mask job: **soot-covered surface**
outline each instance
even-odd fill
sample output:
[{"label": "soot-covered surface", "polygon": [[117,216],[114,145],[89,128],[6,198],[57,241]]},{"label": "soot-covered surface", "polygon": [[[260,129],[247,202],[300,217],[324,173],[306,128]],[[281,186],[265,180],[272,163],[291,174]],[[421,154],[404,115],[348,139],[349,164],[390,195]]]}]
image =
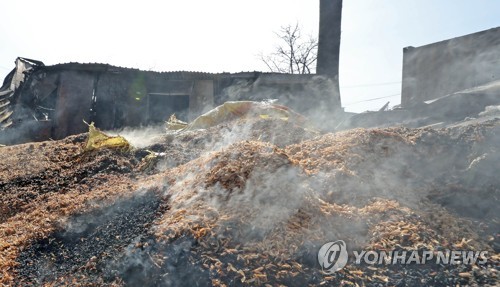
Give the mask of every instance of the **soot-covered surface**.
[{"label": "soot-covered surface", "polygon": [[21,285],[28,283],[41,284],[54,281],[58,278],[68,276],[86,278],[91,282],[98,279],[93,274],[105,272],[109,275],[103,279],[110,282],[116,279],[111,275],[122,276],[127,272],[111,274],[107,266],[110,260],[123,252],[127,246],[134,242],[140,242],[148,237],[148,230],[152,221],[164,207],[160,196],[151,192],[143,194],[136,195],[126,199],[121,199],[109,206],[88,213],[75,216],[68,220],[61,229],[56,231],[48,237],[33,243],[19,255],[20,266],[18,270],[21,280],[17,283]]}]

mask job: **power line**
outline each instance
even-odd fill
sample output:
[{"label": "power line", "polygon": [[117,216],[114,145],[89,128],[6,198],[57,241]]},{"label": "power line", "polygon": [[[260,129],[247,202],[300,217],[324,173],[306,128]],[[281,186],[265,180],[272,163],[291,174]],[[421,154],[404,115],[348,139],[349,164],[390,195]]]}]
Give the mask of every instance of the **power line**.
[{"label": "power line", "polygon": [[396,82],[393,82],[377,83],[363,84],[347,86],[341,86],[341,88],[355,88],[366,87],[381,86],[394,85],[403,83],[400,81]]},{"label": "power line", "polygon": [[374,98],[369,99],[365,100],[358,101],[345,104],[342,106],[346,106],[355,104],[365,102],[373,101],[377,100],[391,97],[398,96],[401,94],[399,93],[395,94],[394,94],[386,96]]}]

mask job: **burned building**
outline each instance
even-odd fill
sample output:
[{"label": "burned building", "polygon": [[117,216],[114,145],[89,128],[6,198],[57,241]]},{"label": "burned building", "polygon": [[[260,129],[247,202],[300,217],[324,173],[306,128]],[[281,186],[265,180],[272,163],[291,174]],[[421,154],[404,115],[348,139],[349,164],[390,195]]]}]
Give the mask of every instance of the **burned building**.
[{"label": "burned building", "polygon": [[405,107],[410,107],[421,103],[457,92],[500,80],[500,27],[495,28],[419,47],[407,47],[403,49],[403,70],[401,104]]},{"label": "burned building", "polygon": [[164,122],[170,115],[175,114],[179,119],[188,121],[209,109],[229,100],[254,100],[277,99],[279,103],[286,105],[306,114],[319,105],[335,110],[341,104],[334,98],[329,98],[324,91],[331,88],[331,81],[316,75],[300,75],[254,72],[234,73],[170,72],[158,72],[118,67],[107,64],[90,64],[70,63],[47,66],[41,62],[19,57],[16,61],[16,67],[6,78],[0,92],[0,121],[3,129],[0,133],[0,141],[5,144],[52,139],[60,139],[70,135],[87,131],[86,123],[95,122],[96,126],[104,130],[151,125]]},{"label": "burned building", "polygon": [[22,58],[16,59],[16,68],[9,73],[0,89],[0,143],[9,144],[61,138],[87,130],[85,122],[94,122],[97,127],[105,130],[148,125],[160,123],[175,113],[180,120],[189,120],[207,110],[228,100],[255,100],[276,99],[279,104],[288,106],[325,126],[333,126],[334,117],[342,112],[338,82],[338,66],[342,1],[321,1],[318,47],[318,74],[293,74],[250,72],[235,73],[171,72],[157,72],[118,67],[106,64],[90,64],[70,63],[47,66],[39,61]]},{"label": "burned building", "polygon": [[[419,47],[407,47],[403,49],[403,60],[401,106],[385,111],[386,106],[377,112],[366,112],[352,116],[341,124],[340,129],[346,129],[356,127],[374,127],[403,125],[409,127],[422,127],[426,126],[441,127],[455,124],[470,119],[484,118],[488,110],[497,110],[500,103],[500,27],[495,28]],[[496,117],[491,115],[486,118]]]}]

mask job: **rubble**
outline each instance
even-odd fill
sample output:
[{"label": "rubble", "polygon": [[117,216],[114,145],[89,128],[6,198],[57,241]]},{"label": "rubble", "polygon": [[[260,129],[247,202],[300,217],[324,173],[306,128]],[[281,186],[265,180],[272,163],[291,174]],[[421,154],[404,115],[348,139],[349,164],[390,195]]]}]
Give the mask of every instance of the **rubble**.
[{"label": "rubble", "polygon": [[[500,179],[496,173],[499,158],[500,119],[443,129],[380,128],[350,130],[336,133],[318,134],[292,122],[279,119],[255,117],[234,119],[205,129],[165,135],[149,146],[124,153],[114,149],[95,149],[84,154],[86,134],[72,136],[62,140],[3,147],[0,156],[0,199],[3,204],[0,210],[0,283],[5,285],[92,286],[248,286],[260,285],[313,286],[326,284],[344,286],[403,286],[498,285],[500,241],[499,228]],[[348,265],[342,270],[330,275],[323,273],[317,261],[317,252],[322,244],[339,239],[346,241],[350,250],[488,250],[488,263],[480,265]],[[145,169],[143,159],[151,155],[155,157]]]},{"label": "rubble", "polygon": [[499,118],[498,107],[500,103],[500,81],[494,81],[487,84],[475,87],[445,95],[434,95],[436,98],[422,102],[404,106],[404,107],[399,106],[389,110],[381,110],[377,112],[367,112],[344,117],[344,121],[337,126],[337,130],[343,130],[358,127],[370,128],[377,127],[402,126],[414,128],[431,126],[435,128],[449,127],[455,125],[459,122],[466,122],[472,119],[480,121],[487,121],[492,119]]}]

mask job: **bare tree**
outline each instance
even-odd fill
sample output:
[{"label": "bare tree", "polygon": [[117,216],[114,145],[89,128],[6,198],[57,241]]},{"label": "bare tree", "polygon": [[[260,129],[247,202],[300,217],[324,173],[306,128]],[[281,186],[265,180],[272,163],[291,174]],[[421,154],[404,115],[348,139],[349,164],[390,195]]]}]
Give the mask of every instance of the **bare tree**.
[{"label": "bare tree", "polygon": [[298,74],[309,74],[315,71],[316,66],[318,42],[316,38],[311,36],[303,37],[298,24],[294,26],[290,25],[282,27],[281,28],[280,32],[276,33],[279,39],[281,44],[276,47],[275,51],[268,55],[261,54],[260,58],[266,65],[271,72]]}]

